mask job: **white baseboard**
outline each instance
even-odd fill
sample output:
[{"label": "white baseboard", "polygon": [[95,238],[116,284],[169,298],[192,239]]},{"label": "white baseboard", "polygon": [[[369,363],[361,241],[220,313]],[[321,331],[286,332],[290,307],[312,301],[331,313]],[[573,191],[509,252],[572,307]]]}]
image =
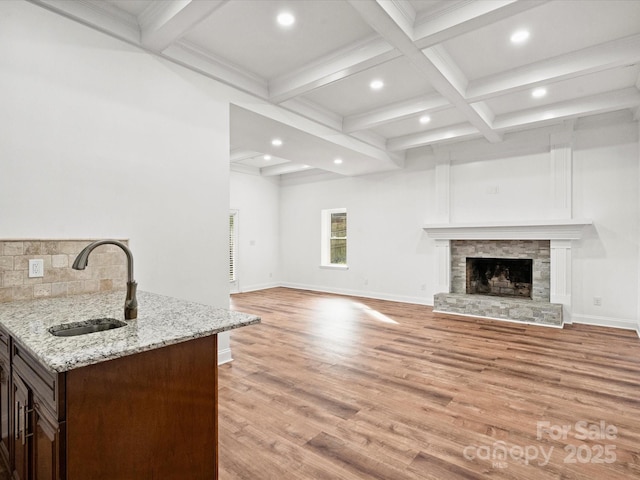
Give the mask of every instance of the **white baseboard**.
[{"label": "white baseboard", "polygon": [[614,328],[635,330],[640,335],[640,329],[635,320],[611,317],[597,316],[573,313],[572,318],[573,323],[577,323]]},{"label": "white baseboard", "polygon": [[238,293],[242,293],[262,290],[283,286],[278,282],[268,282],[268,283],[249,285],[241,285]]},{"label": "white baseboard", "polygon": [[230,348],[226,348],[224,349],[218,350],[218,365],[220,365],[233,361],[231,349]]},{"label": "white baseboard", "polygon": [[297,289],[344,295],[383,300],[422,305],[433,306],[433,297],[417,297],[392,294],[381,292],[376,292],[357,290],[345,289],[322,286],[292,283],[285,282],[278,285],[283,287]]}]

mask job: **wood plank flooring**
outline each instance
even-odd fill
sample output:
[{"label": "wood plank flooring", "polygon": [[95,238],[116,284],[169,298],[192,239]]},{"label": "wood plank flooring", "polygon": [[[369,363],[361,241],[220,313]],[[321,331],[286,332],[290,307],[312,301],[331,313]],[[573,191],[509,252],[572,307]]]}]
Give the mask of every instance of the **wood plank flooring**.
[{"label": "wood plank flooring", "polygon": [[[640,341],[635,332],[580,325],[557,329],[433,314],[430,307],[278,288],[232,296],[232,308],[262,316],[262,324],[234,330],[230,335],[234,361],[219,368],[219,408],[220,480],[322,480],[510,479],[527,480],[566,479],[640,479]],[[562,426],[571,427],[563,437]]]}]

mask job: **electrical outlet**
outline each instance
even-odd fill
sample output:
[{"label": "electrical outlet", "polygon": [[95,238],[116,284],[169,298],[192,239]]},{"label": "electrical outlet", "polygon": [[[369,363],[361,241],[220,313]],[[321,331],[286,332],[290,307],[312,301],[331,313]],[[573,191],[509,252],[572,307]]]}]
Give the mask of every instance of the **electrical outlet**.
[{"label": "electrical outlet", "polygon": [[602,298],[600,297],[594,297],[593,300],[593,304],[596,306],[601,306],[602,304]]},{"label": "electrical outlet", "polygon": [[29,278],[35,278],[44,276],[44,268],[43,259],[29,259],[29,267],[28,274]]}]

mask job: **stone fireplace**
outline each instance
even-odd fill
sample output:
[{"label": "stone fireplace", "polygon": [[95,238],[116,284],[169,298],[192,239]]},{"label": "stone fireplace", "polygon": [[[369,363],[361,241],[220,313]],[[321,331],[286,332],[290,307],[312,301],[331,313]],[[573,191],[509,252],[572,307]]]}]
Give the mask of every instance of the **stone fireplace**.
[{"label": "stone fireplace", "polygon": [[432,225],[424,227],[429,237],[436,239],[436,273],[438,293],[434,294],[434,312],[448,313],[560,327],[571,319],[571,240],[579,239],[583,228],[592,222],[570,220],[540,222],[473,225],[448,224],[444,225]]},{"label": "stone fireplace", "polygon": [[[550,301],[550,240],[451,240],[450,245],[451,271],[451,293],[480,294],[532,299],[538,301]],[[470,275],[469,268],[470,264],[480,265],[486,270],[479,272],[486,277],[487,273],[486,268],[491,268],[491,279],[494,285],[493,291],[469,291]],[[508,291],[516,288],[516,284],[529,291],[524,295]],[[528,264],[528,271],[524,268],[523,263]],[[524,273],[528,274],[528,278],[523,278]],[[499,278],[493,279],[496,274]],[[505,279],[508,274],[509,280]],[[501,273],[495,270],[500,269]]]}]

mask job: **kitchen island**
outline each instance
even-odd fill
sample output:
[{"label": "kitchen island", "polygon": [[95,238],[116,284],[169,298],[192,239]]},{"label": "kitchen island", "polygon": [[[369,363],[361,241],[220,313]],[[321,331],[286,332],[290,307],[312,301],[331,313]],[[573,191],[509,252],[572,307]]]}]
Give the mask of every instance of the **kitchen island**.
[{"label": "kitchen island", "polygon": [[[217,333],[260,322],[258,317],[146,292],[138,292],[139,312],[138,319],[123,321],[122,291],[0,304],[0,453],[15,479],[97,480],[170,479],[217,479]],[[125,322],[123,327],[75,336],[55,336],[60,324],[83,323],[105,317]]]}]

